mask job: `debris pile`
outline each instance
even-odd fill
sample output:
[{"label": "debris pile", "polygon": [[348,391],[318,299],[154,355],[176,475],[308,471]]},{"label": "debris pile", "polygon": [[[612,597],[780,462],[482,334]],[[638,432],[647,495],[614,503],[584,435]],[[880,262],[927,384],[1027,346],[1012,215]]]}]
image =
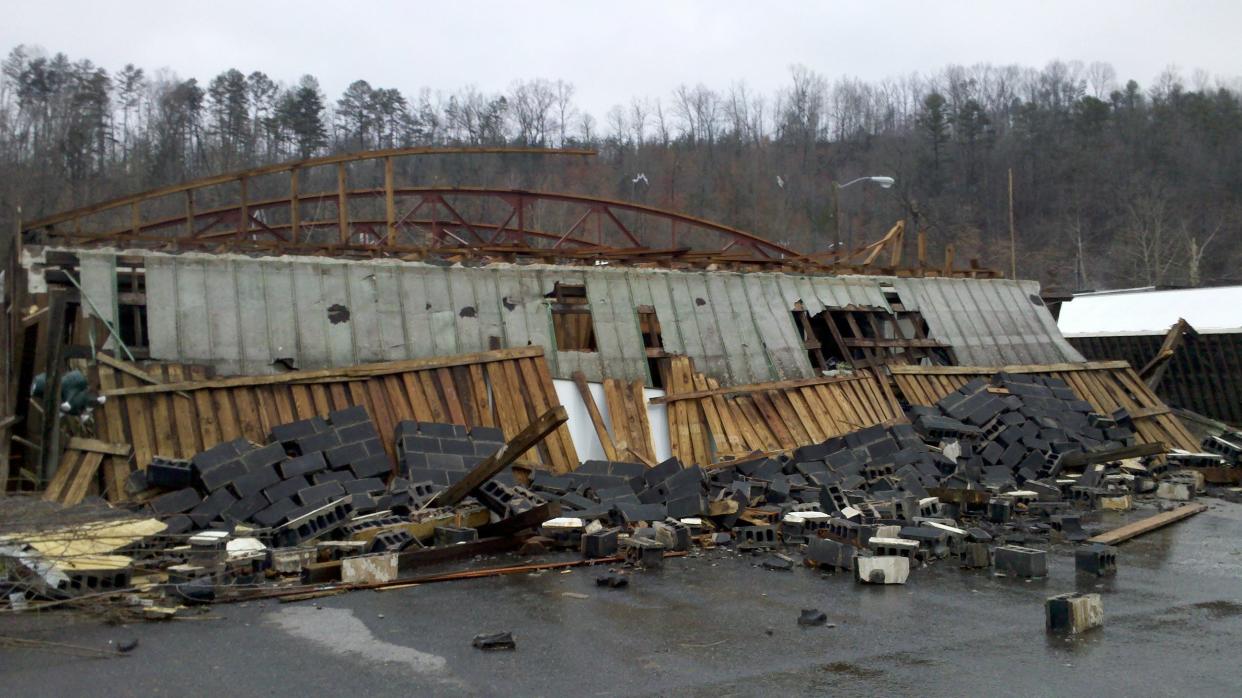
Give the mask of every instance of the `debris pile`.
[{"label": "debris pile", "polygon": [[[20,586],[22,599],[142,591],[148,606],[265,597],[309,598],[346,589],[599,564],[612,566],[597,584],[622,589],[631,579],[617,568],[659,569],[670,556],[730,547],[767,571],[790,573],[799,557],[804,567],[850,572],[860,584],[904,584],[915,570],[938,561],[1025,579],[1048,575],[1047,544],[1087,541],[1096,509],[1130,507],[1133,495],[1155,491],[1163,499],[1192,499],[1203,484],[1190,474],[1168,471],[1158,455],[1133,456],[1138,440],[1128,414],[1099,415],[1057,379],[1001,374],[968,383],[933,406],[910,408],[909,422],[873,426],[780,454],[759,454],[702,467],[671,458],[657,464],[593,460],[560,474],[518,460],[567,419],[564,408],[555,406],[511,440],[494,428],[411,421],[397,423],[392,444],[384,444],[365,408],[353,407],[274,427],[266,444],[229,440],[185,460],[158,457],[128,483],[144,517],[128,524],[114,545],[83,548],[93,558],[60,562],[36,534],[6,535],[1,552],[39,586]],[[417,576],[411,572],[424,565],[520,549],[525,554],[572,554],[573,559]],[[1087,575],[1115,574],[1117,554],[1108,544],[1079,548],[1075,567]],[[1185,506],[1162,519],[1100,541],[1111,543],[1192,514]],[[506,647],[512,639],[485,636],[480,648]],[[89,559],[101,565],[100,575],[78,574]],[[822,614],[810,611],[801,623],[822,624]]]}]

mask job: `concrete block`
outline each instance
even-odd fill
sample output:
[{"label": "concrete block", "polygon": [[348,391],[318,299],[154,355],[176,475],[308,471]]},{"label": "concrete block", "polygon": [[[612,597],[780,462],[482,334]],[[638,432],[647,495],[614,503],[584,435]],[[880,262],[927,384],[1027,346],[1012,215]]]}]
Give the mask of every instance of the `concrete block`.
[{"label": "concrete block", "polygon": [[1117,570],[1117,552],[1115,547],[1103,545],[1091,545],[1086,547],[1078,548],[1075,552],[1075,567],[1078,572],[1100,576],[1115,575]]},{"label": "concrete block", "polygon": [[998,572],[1021,578],[1035,578],[1047,576],[1047,558],[1046,551],[1013,545],[997,547],[994,552],[994,568]]},{"label": "concrete block", "polygon": [[466,527],[444,526],[437,526],[434,530],[434,546],[439,547],[467,543],[478,541],[478,530]]},{"label": "concrete block", "polygon": [[281,480],[274,465],[261,465],[253,468],[245,474],[234,479],[229,486],[238,497],[244,499],[260,493],[266,488],[276,484]]},{"label": "concrete block", "polygon": [[145,472],[148,486],[166,489],[176,489],[188,487],[192,484],[193,476],[192,464],[189,460],[175,459],[157,456],[152,459]]},{"label": "concrete block", "polygon": [[1162,499],[1173,501],[1189,501],[1193,499],[1195,495],[1195,488],[1194,484],[1183,481],[1176,481],[1166,480],[1159,483],[1156,489],[1156,497]]},{"label": "concrete block", "polygon": [[581,549],[584,557],[590,559],[613,556],[617,554],[620,528],[611,528],[595,532],[584,534],[581,539]]},{"label": "concrete block", "polygon": [[632,536],[621,541],[621,546],[624,550],[626,559],[629,563],[649,569],[663,567],[663,555],[665,548],[663,544],[653,539]]},{"label": "concrete block", "polygon": [[350,407],[330,412],[328,418],[333,427],[338,428],[363,422],[370,421],[370,417],[365,408],[359,405],[355,405]]},{"label": "concrete block", "polygon": [[395,551],[382,553],[342,558],[341,563],[341,579],[342,583],[366,584],[390,582],[398,578],[398,555]]},{"label": "concrete block", "polygon": [[898,556],[861,556],[854,559],[855,578],[858,582],[874,584],[904,584],[908,578],[910,570],[910,558]]},{"label": "concrete block", "polygon": [[316,452],[288,459],[278,464],[277,468],[282,478],[286,479],[301,476],[307,476],[327,469],[328,465],[322,453]]},{"label": "concrete block", "polygon": [[149,503],[152,510],[157,516],[165,516],[187,512],[199,504],[203,500],[193,488],[188,487],[158,496]]},{"label": "concrete block", "polygon": [[1046,600],[1046,628],[1048,632],[1074,634],[1083,633],[1103,625],[1103,616],[1102,602],[1099,594],[1068,593],[1051,597]]}]

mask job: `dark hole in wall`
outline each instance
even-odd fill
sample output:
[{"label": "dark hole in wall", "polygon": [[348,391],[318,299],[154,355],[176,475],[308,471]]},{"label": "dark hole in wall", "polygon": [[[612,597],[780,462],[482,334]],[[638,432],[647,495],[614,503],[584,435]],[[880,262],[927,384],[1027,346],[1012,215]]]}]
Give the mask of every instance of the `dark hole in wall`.
[{"label": "dark hole in wall", "polygon": [[329,321],[333,324],[338,324],[350,321],[350,311],[346,306],[339,304],[334,304],[327,309],[328,317]]}]

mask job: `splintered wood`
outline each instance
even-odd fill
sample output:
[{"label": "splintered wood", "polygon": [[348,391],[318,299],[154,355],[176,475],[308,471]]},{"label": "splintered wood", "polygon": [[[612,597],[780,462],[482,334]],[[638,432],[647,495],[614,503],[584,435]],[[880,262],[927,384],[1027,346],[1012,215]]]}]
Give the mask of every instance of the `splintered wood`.
[{"label": "splintered wood", "polygon": [[643,382],[639,381],[627,382],[616,379],[606,379],[603,383],[605,398],[613,430],[615,450],[620,460],[634,460],[654,465],[655,451],[652,439]]},{"label": "splintered wood", "polygon": [[[97,434],[111,443],[133,445],[133,464],[144,469],[154,455],[185,458],[218,443],[241,437],[260,443],[266,441],[272,427],[355,405],[366,407],[392,456],[395,424],[407,420],[499,427],[509,440],[559,402],[540,346],[448,357],[421,359],[261,376],[208,379],[203,368],[166,365],[147,367],[145,380],[132,374],[139,369],[127,365],[125,372],[104,364],[98,367],[99,385],[108,400],[98,416]],[[518,460],[526,465],[564,473],[577,467],[578,457],[567,427],[562,425]],[[123,498],[124,482],[132,466],[109,455],[110,461],[105,477],[109,499]]]},{"label": "splintered wood", "polygon": [[931,405],[973,379],[990,377],[998,372],[1034,374],[1057,378],[1066,382],[1079,398],[1091,404],[1095,411],[1107,415],[1122,407],[1130,414],[1141,443],[1163,443],[1168,446],[1194,451],[1199,451],[1199,444],[1165,403],[1153,393],[1126,361],[1111,361],[1076,364],[1032,365],[993,367],[934,367],[894,366],[890,367],[899,390],[911,405]]},{"label": "splintered wood", "polygon": [[722,388],[715,380],[695,372],[688,357],[672,357],[666,396],[651,402],[666,403],[672,453],[684,463],[706,465],[727,456],[740,456],[756,451],[780,451],[818,442],[872,425],[904,419],[901,408],[869,371],[847,376],[789,381]]}]

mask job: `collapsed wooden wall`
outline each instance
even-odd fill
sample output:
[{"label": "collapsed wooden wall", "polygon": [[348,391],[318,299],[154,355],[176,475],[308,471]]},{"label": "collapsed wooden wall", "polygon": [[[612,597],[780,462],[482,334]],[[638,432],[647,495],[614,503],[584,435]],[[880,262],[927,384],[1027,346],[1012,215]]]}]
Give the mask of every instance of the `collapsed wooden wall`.
[{"label": "collapsed wooden wall", "polygon": [[1097,412],[1108,415],[1120,408],[1126,409],[1132,417],[1140,441],[1146,443],[1162,443],[1168,446],[1197,452],[1198,443],[1165,403],[1152,392],[1126,361],[1075,364],[1066,364],[983,367],[972,366],[948,367],[890,366],[896,384],[903,397],[912,405],[931,405],[971,380],[978,378],[988,379],[997,372],[1022,373],[1054,377],[1065,381],[1081,399],[1090,403]]},{"label": "collapsed wooden wall", "polygon": [[[145,468],[154,455],[186,458],[215,444],[240,437],[264,443],[272,427],[354,405],[363,405],[372,417],[391,456],[395,425],[403,419],[499,427],[509,439],[550,407],[560,404],[541,348],[533,347],[447,357],[393,362],[264,376],[206,379],[202,367],[159,365],[149,369],[148,379],[137,378],[135,369],[117,370],[108,365],[97,366],[99,384],[108,400],[97,416],[97,436],[111,444],[133,446],[133,460],[110,455],[104,472],[108,497],[122,499],[124,481],[133,467]],[[564,424],[521,460],[530,466],[564,472],[577,468],[578,458],[567,428]]]},{"label": "collapsed wooden wall", "polygon": [[651,401],[667,403],[670,439],[673,454],[687,464],[706,465],[726,457],[735,457],[758,451],[782,451],[814,443],[880,423],[904,421],[904,415],[895,398],[870,371],[861,371],[853,375],[721,388],[715,380],[695,371],[687,357],[676,357],[671,360],[670,380],[666,397]]}]

